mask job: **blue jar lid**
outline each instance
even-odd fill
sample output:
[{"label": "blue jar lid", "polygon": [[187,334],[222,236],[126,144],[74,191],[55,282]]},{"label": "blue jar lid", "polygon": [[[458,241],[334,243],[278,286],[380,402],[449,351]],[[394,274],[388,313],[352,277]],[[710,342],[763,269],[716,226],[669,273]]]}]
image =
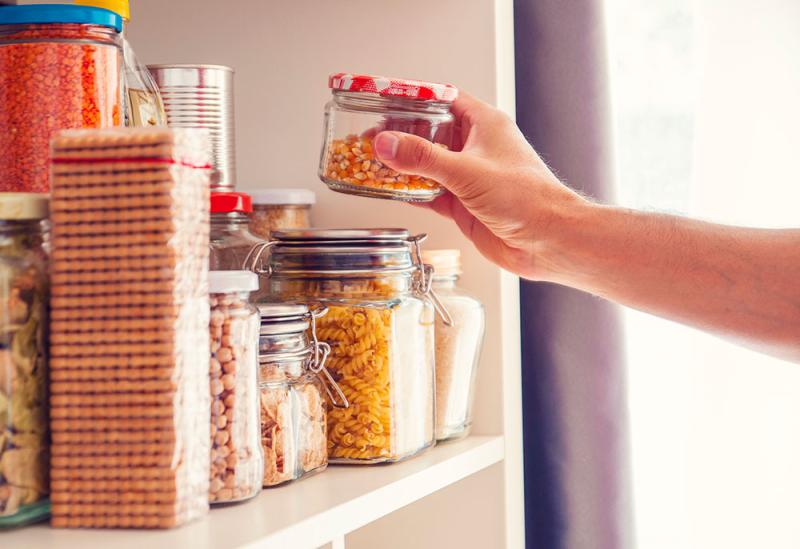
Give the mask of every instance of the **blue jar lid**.
[{"label": "blue jar lid", "polygon": [[119,33],[122,29],[122,18],[117,14],[106,9],[68,4],[39,4],[33,5],[0,6],[0,25],[39,24],[89,24],[103,26],[115,29]]}]

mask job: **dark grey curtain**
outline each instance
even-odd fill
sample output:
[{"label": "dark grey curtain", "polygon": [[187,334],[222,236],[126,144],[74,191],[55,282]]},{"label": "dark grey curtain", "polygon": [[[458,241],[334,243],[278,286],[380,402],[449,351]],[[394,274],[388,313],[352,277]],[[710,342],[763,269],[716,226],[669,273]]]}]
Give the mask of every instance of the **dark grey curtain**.
[{"label": "dark grey curtain", "polygon": [[[554,285],[522,282],[523,395],[526,511],[526,539],[528,548],[561,549],[623,549],[633,547],[624,369],[620,323],[616,307],[592,296]],[[602,0],[516,0],[515,9],[517,121],[529,140],[562,179],[582,192],[604,202],[612,199],[613,184],[607,66],[603,28]]]}]

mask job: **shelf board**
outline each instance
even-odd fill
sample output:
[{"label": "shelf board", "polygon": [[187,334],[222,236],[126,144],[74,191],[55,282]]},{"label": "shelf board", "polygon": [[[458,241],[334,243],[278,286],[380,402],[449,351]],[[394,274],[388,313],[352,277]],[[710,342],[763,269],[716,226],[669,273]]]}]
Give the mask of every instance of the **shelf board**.
[{"label": "shelf board", "polygon": [[121,530],[60,530],[41,525],[0,533],[3,547],[25,547],[71,549],[173,549],[181,547],[208,549],[221,547],[300,548],[318,547],[346,533],[353,531],[400,508],[501,461],[504,455],[504,442],[501,436],[474,436],[440,445],[409,461],[390,465],[364,466],[331,466],[322,474],[277,488],[266,490],[249,502],[217,508],[204,518],[178,529],[161,531]]}]

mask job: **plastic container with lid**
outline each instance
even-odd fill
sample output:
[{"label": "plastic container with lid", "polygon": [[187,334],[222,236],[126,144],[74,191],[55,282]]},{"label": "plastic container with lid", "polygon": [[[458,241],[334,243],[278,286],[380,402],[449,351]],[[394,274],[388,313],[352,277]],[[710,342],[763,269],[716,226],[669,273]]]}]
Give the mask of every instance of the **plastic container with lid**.
[{"label": "plastic container with lid", "polygon": [[39,5],[9,6],[0,8],[0,191],[49,192],[49,144],[51,136],[58,130],[70,128],[98,128],[116,126],[122,124],[122,43],[120,37],[122,18],[117,14],[104,9],[72,5]]},{"label": "plastic container with lid", "polygon": [[452,85],[377,76],[337,73],[328,77],[333,99],[325,106],[325,131],[318,176],[333,190],[350,194],[415,202],[430,201],[443,192],[441,185],[435,181],[418,176],[399,173],[385,166],[376,156],[373,149],[373,138],[380,131],[389,130],[414,134],[441,146],[452,147],[454,117],[449,110],[459,91]]},{"label": "plastic container with lid", "polygon": [[253,210],[250,216],[250,231],[255,235],[266,240],[270,238],[272,231],[288,229],[303,229],[311,227],[311,209],[316,200],[315,194],[309,190],[297,188],[280,188],[251,191]]},{"label": "plastic container with lid", "polygon": [[419,245],[424,236],[412,236],[403,229],[312,230],[275,231],[270,248],[268,289],[270,299],[326,306],[329,312],[317,320],[317,336],[333,349],[326,366],[350,403],[348,408],[330,410],[328,417],[328,454],[331,461],[337,463],[375,463],[405,459],[434,444],[434,302],[430,289],[431,269],[420,262]]},{"label": "plastic container with lid", "polygon": [[449,326],[437,318],[435,330],[436,364],[436,437],[439,441],[467,436],[471,426],[476,374],[485,328],[485,312],[482,304],[458,287],[457,283],[462,273],[460,251],[453,249],[443,250],[427,250],[423,252],[423,261],[434,268],[433,289],[450,314],[452,322]]},{"label": "plastic container with lid", "polygon": [[20,193],[0,193],[0,528],[14,527],[44,519],[49,515],[49,439],[47,382],[48,376],[46,333],[49,297],[47,258],[45,247],[45,222],[48,211],[48,199],[45,195]]},{"label": "plastic container with lid", "polygon": [[326,313],[324,309],[311,312],[306,305],[265,303],[258,306],[261,314],[260,351],[260,385],[262,446],[265,458],[263,486],[275,486],[322,470],[328,465],[327,446],[327,411],[326,392],[335,406],[344,407],[348,405],[341,392],[325,368],[325,362],[330,352],[330,346],[316,339],[315,320]]},{"label": "plastic container with lid", "polygon": [[259,312],[249,301],[250,293],[258,289],[257,275],[248,271],[210,271],[209,275],[210,315],[210,336],[211,454],[209,500],[212,504],[244,500],[254,496],[260,491],[264,462],[260,441],[258,375]]}]

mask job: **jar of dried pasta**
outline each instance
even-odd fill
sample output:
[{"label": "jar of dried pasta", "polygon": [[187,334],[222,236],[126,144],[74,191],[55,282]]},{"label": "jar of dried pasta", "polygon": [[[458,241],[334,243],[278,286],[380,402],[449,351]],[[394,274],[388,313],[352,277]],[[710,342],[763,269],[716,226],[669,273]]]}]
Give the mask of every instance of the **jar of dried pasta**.
[{"label": "jar of dried pasta", "polygon": [[264,463],[260,440],[258,384],[258,366],[259,318],[257,309],[250,303],[250,294],[258,288],[258,276],[250,271],[209,271],[210,327],[211,456],[209,500],[212,504],[239,501],[253,497],[261,490],[261,477]]},{"label": "jar of dried pasta", "polygon": [[485,329],[485,312],[482,303],[458,287],[458,281],[462,273],[460,250],[452,249],[442,250],[426,250],[423,254],[423,261],[434,268],[433,289],[450,314],[452,322],[449,326],[437,318],[435,329],[436,367],[436,438],[440,441],[462,437],[468,434],[472,421],[472,407],[477,367]]},{"label": "jar of dried pasta", "polygon": [[431,269],[420,262],[419,245],[424,236],[412,236],[404,229],[379,229],[375,230],[292,230],[273,233],[269,265],[268,289],[272,299],[327,306],[329,312],[317,321],[317,337],[332,348],[327,367],[350,404],[347,408],[331,410],[328,415],[328,457],[334,463],[373,463],[403,460],[434,444],[434,306],[430,286]]},{"label": "jar of dried pasta", "polygon": [[443,189],[439,183],[424,177],[396,172],[381,162],[374,153],[373,137],[381,131],[388,130],[414,134],[448,149],[452,144],[454,117],[449,108],[459,93],[453,85],[378,76],[337,73],[328,77],[333,99],[325,107],[325,134],[319,171],[320,178],[333,190],[349,194],[414,202],[429,202],[442,193]]},{"label": "jar of dried pasta", "polygon": [[263,487],[276,486],[325,469],[328,463],[327,448],[327,410],[326,391],[335,406],[347,407],[347,402],[325,368],[325,361],[331,348],[316,339],[315,319],[325,313],[324,309],[311,311],[306,305],[265,303],[259,305],[261,320],[259,348],[259,386],[262,448],[265,458]]},{"label": "jar of dried pasta", "polygon": [[269,239],[272,231],[288,229],[302,229],[311,227],[311,209],[316,200],[315,194],[311,190],[287,188],[285,189],[266,189],[251,191],[252,205],[249,228],[252,233],[261,239]]}]

